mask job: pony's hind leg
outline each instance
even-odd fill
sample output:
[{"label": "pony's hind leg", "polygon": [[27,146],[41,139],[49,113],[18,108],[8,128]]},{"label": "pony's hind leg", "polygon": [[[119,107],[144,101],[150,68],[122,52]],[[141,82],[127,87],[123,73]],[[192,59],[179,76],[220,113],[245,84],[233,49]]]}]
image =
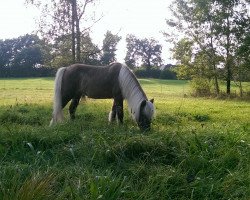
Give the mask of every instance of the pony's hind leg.
[{"label": "pony's hind leg", "polygon": [[68,97],[62,96],[60,100],[58,101],[61,101],[60,109],[56,108],[56,110],[54,107],[53,116],[53,117],[50,123],[50,126],[55,123],[60,122],[62,122],[64,120],[63,113],[63,109],[67,104],[70,100],[70,98]]},{"label": "pony's hind leg", "polygon": [[69,107],[70,118],[73,120],[74,118],[75,120],[75,115],[76,109],[79,103],[80,99],[81,98],[73,98],[71,101],[71,103]]}]

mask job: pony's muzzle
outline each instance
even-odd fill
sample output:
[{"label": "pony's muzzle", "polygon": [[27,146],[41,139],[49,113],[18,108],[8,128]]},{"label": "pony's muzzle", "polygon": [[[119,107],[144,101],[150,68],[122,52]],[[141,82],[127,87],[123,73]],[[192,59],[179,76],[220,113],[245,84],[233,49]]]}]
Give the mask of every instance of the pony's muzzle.
[{"label": "pony's muzzle", "polygon": [[138,125],[140,129],[142,132],[146,132],[151,130],[151,124],[149,123],[139,123]]}]

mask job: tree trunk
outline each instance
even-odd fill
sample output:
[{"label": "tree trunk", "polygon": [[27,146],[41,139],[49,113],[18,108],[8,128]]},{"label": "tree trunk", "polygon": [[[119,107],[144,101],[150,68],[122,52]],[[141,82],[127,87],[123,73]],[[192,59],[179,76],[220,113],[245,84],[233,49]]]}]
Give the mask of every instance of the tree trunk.
[{"label": "tree trunk", "polygon": [[[213,37],[211,35],[210,39],[210,43],[212,50],[212,60],[213,66],[212,64],[213,68],[213,73],[214,79],[215,83],[214,81],[215,91],[216,95],[219,95],[219,87],[217,74],[216,67],[216,63],[215,59],[216,57],[214,47],[213,41]],[[210,25],[210,29],[213,34],[213,32],[212,25]]]},{"label": "tree trunk", "polygon": [[[228,95],[230,95],[231,89],[231,70],[230,63],[227,63],[226,68],[227,72],[226,79],[226,91]],[[227,62],[229,62],[228,60]]]},{"label": "tree trunk", "polygon": [[239,67],[240,64],[238,62],[238,67],[239,71],[238,74],[239,72],[239,83],[240,95],[241,99],[243,97],[243,93],[242,82],[242,72],[241,67]]},{"label": "tree trunk", "polygon": [[232,77],[231,68],[231,64],[230,47],[230,33],[229,28],[230,30],[230,25],[229,18],[227,18],[227,26],[228,30],[226,32],[226,55],[227,53],[226,62],[226,73],[227,71],[226,80],[226,91],[228,95],[230,95],[231,89],[231,75]]},{"label": "tree trunk", "polygon": [[[226,66],[226,92],[229,96],[230,95],[231,89],[231,79],[232,75],[231,68],[231,57],[229,51],[229,45],[227,45],[227,52],[226,63],[225,68]],[[227,39],[229,43],[229,36]]]},{"label": "tree trunk", "polygon": [[147,66],[146,67],[148,70],[152,68],[151,67],[150,56],[148,56],[147,60],[146,58]]},{"label": "tree trunk", "polygon": [[216,72],[216,67],[214,70],[215,76],[214,74],[215,88],[216,95],[219,95],[220,90],[219,89],[218,78]]},{"label": "tree trunk", "polygon": [[80,30],[79,21],[78,17],[76,17],[76,61],[79,62],[81,61],[80,54],[81,56],[81,50],[80,46],[81,42],[81,34]]},{"label": "tree trunk", "polygon": [[71,32],[72,40],[72,62],[75,63],[76,61],[76,52],[75,45],[76,47],[75,42],[75,22],[76,14],[75,16],[76,12],[75,13],[76,9],[76,0],[72,0],[72,34]]},{"label": "tree trunk", "polygon": [[242,82],[240,78],[239,82],[240,80],[240,86],[239,84],[240,92],[240,97],[242,98],[243,97],[243,93]]}]

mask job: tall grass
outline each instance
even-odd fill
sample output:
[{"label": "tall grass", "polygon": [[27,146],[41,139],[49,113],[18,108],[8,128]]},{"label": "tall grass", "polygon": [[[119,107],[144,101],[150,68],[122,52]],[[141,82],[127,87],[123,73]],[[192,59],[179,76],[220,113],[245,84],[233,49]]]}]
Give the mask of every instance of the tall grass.
[{"label": "tall grass", "polygon": [[[62,124],[52,127],[48,126],[51,117],[53,85],[52,79],[6,79],[0,81],[0,199],[246,199],[250,198],[250,102],[234,99],[226,99],[220,100],[201,98],[194,98],[189,96],[189,88],[186,81],[140,80],[149,98],[154,97],[157,110],[157,114],[151,131],[147,133],[141,133],[136,125],[130,118],[126,109],[124,125],[109,124],[107,118],[112,104],[112,100],[92,100],[82,101],[78,108],[76,120],[72,122],[67,120]],[[65,109],[66,120],[68,118],[67,109]]]}]

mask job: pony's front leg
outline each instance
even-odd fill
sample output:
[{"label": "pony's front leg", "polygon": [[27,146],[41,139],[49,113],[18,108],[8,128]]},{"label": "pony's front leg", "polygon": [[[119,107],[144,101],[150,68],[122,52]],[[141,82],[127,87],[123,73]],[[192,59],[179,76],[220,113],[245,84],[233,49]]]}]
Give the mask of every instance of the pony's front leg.
[{"label": "pony's front leg", "polygon": [[124,115],[123,108],[123,99],[119,99],[116,104],[116,109],[118,120],[118,122],[122,124],[123,122]]},{"label": "pony's front leg", "polygon": [[111,122],[115,121],[116,115],[117,114],[116,111],[116,104],[115,99],[113,102],[112,109],[109,114],[109,122]]},{"label": "pony's front leg", "polygon": [[69,107],[70,118],[73,120],[74,118],[75,120],[75,115],[76,109],[79,103],[80,98],[73,98]]}]

